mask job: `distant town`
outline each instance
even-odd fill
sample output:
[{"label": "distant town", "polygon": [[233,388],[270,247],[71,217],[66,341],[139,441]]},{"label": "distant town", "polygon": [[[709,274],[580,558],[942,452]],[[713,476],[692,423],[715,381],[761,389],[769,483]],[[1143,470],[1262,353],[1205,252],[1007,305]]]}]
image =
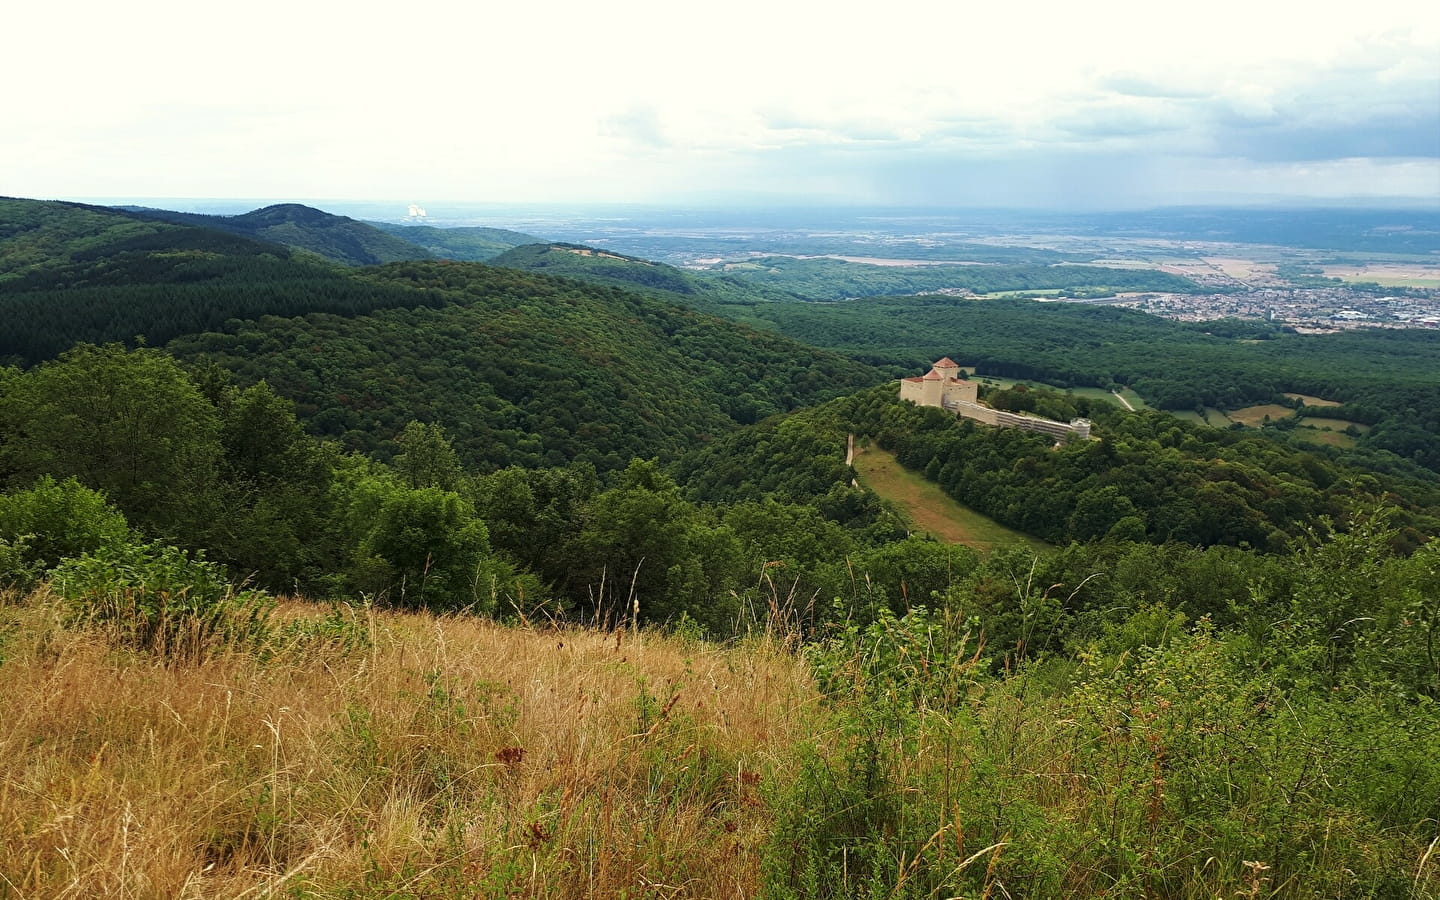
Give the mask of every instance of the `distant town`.
[{"label": "distant town", "polygon": [[1124,295],[1095,302],[1138,309],[1155,315],[1186,321],[1206,321],[1223,318],[1261,319],[1292,327],[1299,333],[1322,333],[1360,327],[1400,328],[1440,328],[1440,290],[1418,291],[1410,288],[1406,296],[1379,295],[1342,286],[1307,288],[1265,287],[1241,293]]}]

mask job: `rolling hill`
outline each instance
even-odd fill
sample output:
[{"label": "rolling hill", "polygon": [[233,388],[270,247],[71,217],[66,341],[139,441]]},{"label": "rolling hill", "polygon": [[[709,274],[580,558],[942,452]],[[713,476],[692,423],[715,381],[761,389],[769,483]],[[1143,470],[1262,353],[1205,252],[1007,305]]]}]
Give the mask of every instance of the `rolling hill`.
[{"label": "rolling hill", "polygon": [[170,224],[121,210],[65,203],[3,198],[0,209],[0,360],[31,363],[50,358],[78,342],[144,341],[157,346],[181,334],[218,328],[231,319],[248,319],[264,315],[299,315],[319,311],[350,315],[382,307],[441,303],[433,296],[352,279],[337,265],[280,245],[209,228]]},{"label": "rolling hill", "polygon": [[419,246],[434,258],[481,262],[487,261],[517,246],[541,242],[541,238],[525,233],[489,227],[441,227],[375,222],[366,222],[371,226],[397,238]]},{"label": "rolling hill", "polygon": [[396,433],[412,418],[447,426],[464,461],[478,467],[555,465],[583,459],[603,471],[625,466],[633,456],[672,456],[729,428],[877,383],[884,376],[862,363],[631,290],[473,263],[415,261],[347,270],[282,247],[207,228],[173,225],[119,211],[26,201],[6,201],[0,253],[0,358],[34,364],[81,342],[134,341],[138,335],[192,363],[218,362],[250,383],[264,379],[295,402],[312,431],[337,438],[348,448],[388,457]]},{"label": "rolling hill", "polygon": [[395,434],[411,419],[444,424],[463,462],[483,470],[508,465],[543,466],[585,461],[604,472],[622,467],[634,456],[673,456],[736,426],[875,384],[884,376],[862,363],[636,292],[476,264],[417,261],[367,270],[358,280],[372,287],[444,298],[442,306],[381,309],[354,318],[329,314],[228,324],[222,332],[185,336],[169,345],[176,356],[194,363],[217,362],[249,383],[263,378],[294,401],[314,432],[336,438],[347,448],[388,457]]},{"label": "rolling hill", "polygon": [[674,301],[709,309],[725,305],[747,305],[758,303],[803,299],[791,293],[759,285],[752,285],[724,275],[694,272],[661,263],[582,245],[565,243],[540,243],[516,247],[490,260],[493,265],[645,291]]},{"label": "rolling hill", "polygon": [[221,216],[135,208],[129,210],[137,215],[177,224],[211,228],[314,253],[330,261],[353,266],[429,258],[431,254],[417,244],[394,236],[366,223],[298,204],[277,204],[234,216]]}]

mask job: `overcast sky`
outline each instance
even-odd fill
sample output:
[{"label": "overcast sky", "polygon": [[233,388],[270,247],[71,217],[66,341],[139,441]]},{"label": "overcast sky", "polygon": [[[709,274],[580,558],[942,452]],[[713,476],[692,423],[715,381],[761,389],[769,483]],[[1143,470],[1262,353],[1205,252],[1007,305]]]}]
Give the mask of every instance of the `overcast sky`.
[{"label": "overcast sky", "polygon": [[0,194],[52,198],[204,197],[384,200],[403,202],[796,202],[1119,208],[1251,198],[1422,198],[1440,204],[1440,4],[1431,0],[1161,2],[965,0],[650,2],[329,2],[257,0],[223,5],[163,0],[16,0],[4,14],[7,36],[0,58]]}]

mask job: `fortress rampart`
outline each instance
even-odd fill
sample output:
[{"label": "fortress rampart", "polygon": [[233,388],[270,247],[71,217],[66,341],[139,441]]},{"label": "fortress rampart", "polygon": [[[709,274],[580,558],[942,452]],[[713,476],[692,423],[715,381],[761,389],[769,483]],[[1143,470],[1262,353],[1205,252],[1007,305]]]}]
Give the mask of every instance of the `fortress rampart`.
[{"label": "fortress rampart", "polygon": [[1091,423],[1085,418],[1076,418],[1067,423],[995,409],[978,403],[978,384],[960,376],[960,367],[947,357],[935,363],[930,372],[923,376],[901,379],[900,399],[909,400],[920,406],[934,406],[949,410],[963,417],[996,427],[1014,427],[1050,435],[1062,440],[1074,438],[1086,439],[1090,437]]}]

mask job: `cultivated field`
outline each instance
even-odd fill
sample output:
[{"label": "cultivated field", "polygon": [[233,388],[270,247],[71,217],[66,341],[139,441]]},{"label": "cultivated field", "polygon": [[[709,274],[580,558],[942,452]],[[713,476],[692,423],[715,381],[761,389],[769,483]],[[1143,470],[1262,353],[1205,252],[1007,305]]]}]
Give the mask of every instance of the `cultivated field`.
[{"label": "cultivated field", "polygon": [[1318,429],[1340,432],[1352,428],[1362,433],[1369,431],[1371,426],[1361,423],[1356,423],[1341,419],[1309,416],[1299,419],[1301,425]]},{"label": "cultivated field", "polygon": [[1277,404],[1263,404],[1230,411],[1224,414],[1231,420],[1252,427],[1259,427],[1267,421],[1276,422],[1294,415],[1294,410],[1288,407]]},{"label": "cultivated field", "polygon": [[1339,401],[1328,400],[1315,396],[1289,392],[1285,392],[1284,396],[1293,399],[1297,399],[1301,401],[1306,405],[1314,407],[1334,407],[1342,405]]},{"label": "cultivated field", "polygon": [[1314,444],[1337,447],[1344,449],[1353,448],[1357,443],[1356,439],[1342,432],[1302,426],[1296,429],[1295,436],[1301,440]]},{"label": "cultivated field", "polygon": [[1440,265],[1389,263],[1377,263],[1364,265],[1329,265],[1322,267],[1326,277],[1337,277],[1350,282],[1372,282],[1387,286],[1440,287]]}]

